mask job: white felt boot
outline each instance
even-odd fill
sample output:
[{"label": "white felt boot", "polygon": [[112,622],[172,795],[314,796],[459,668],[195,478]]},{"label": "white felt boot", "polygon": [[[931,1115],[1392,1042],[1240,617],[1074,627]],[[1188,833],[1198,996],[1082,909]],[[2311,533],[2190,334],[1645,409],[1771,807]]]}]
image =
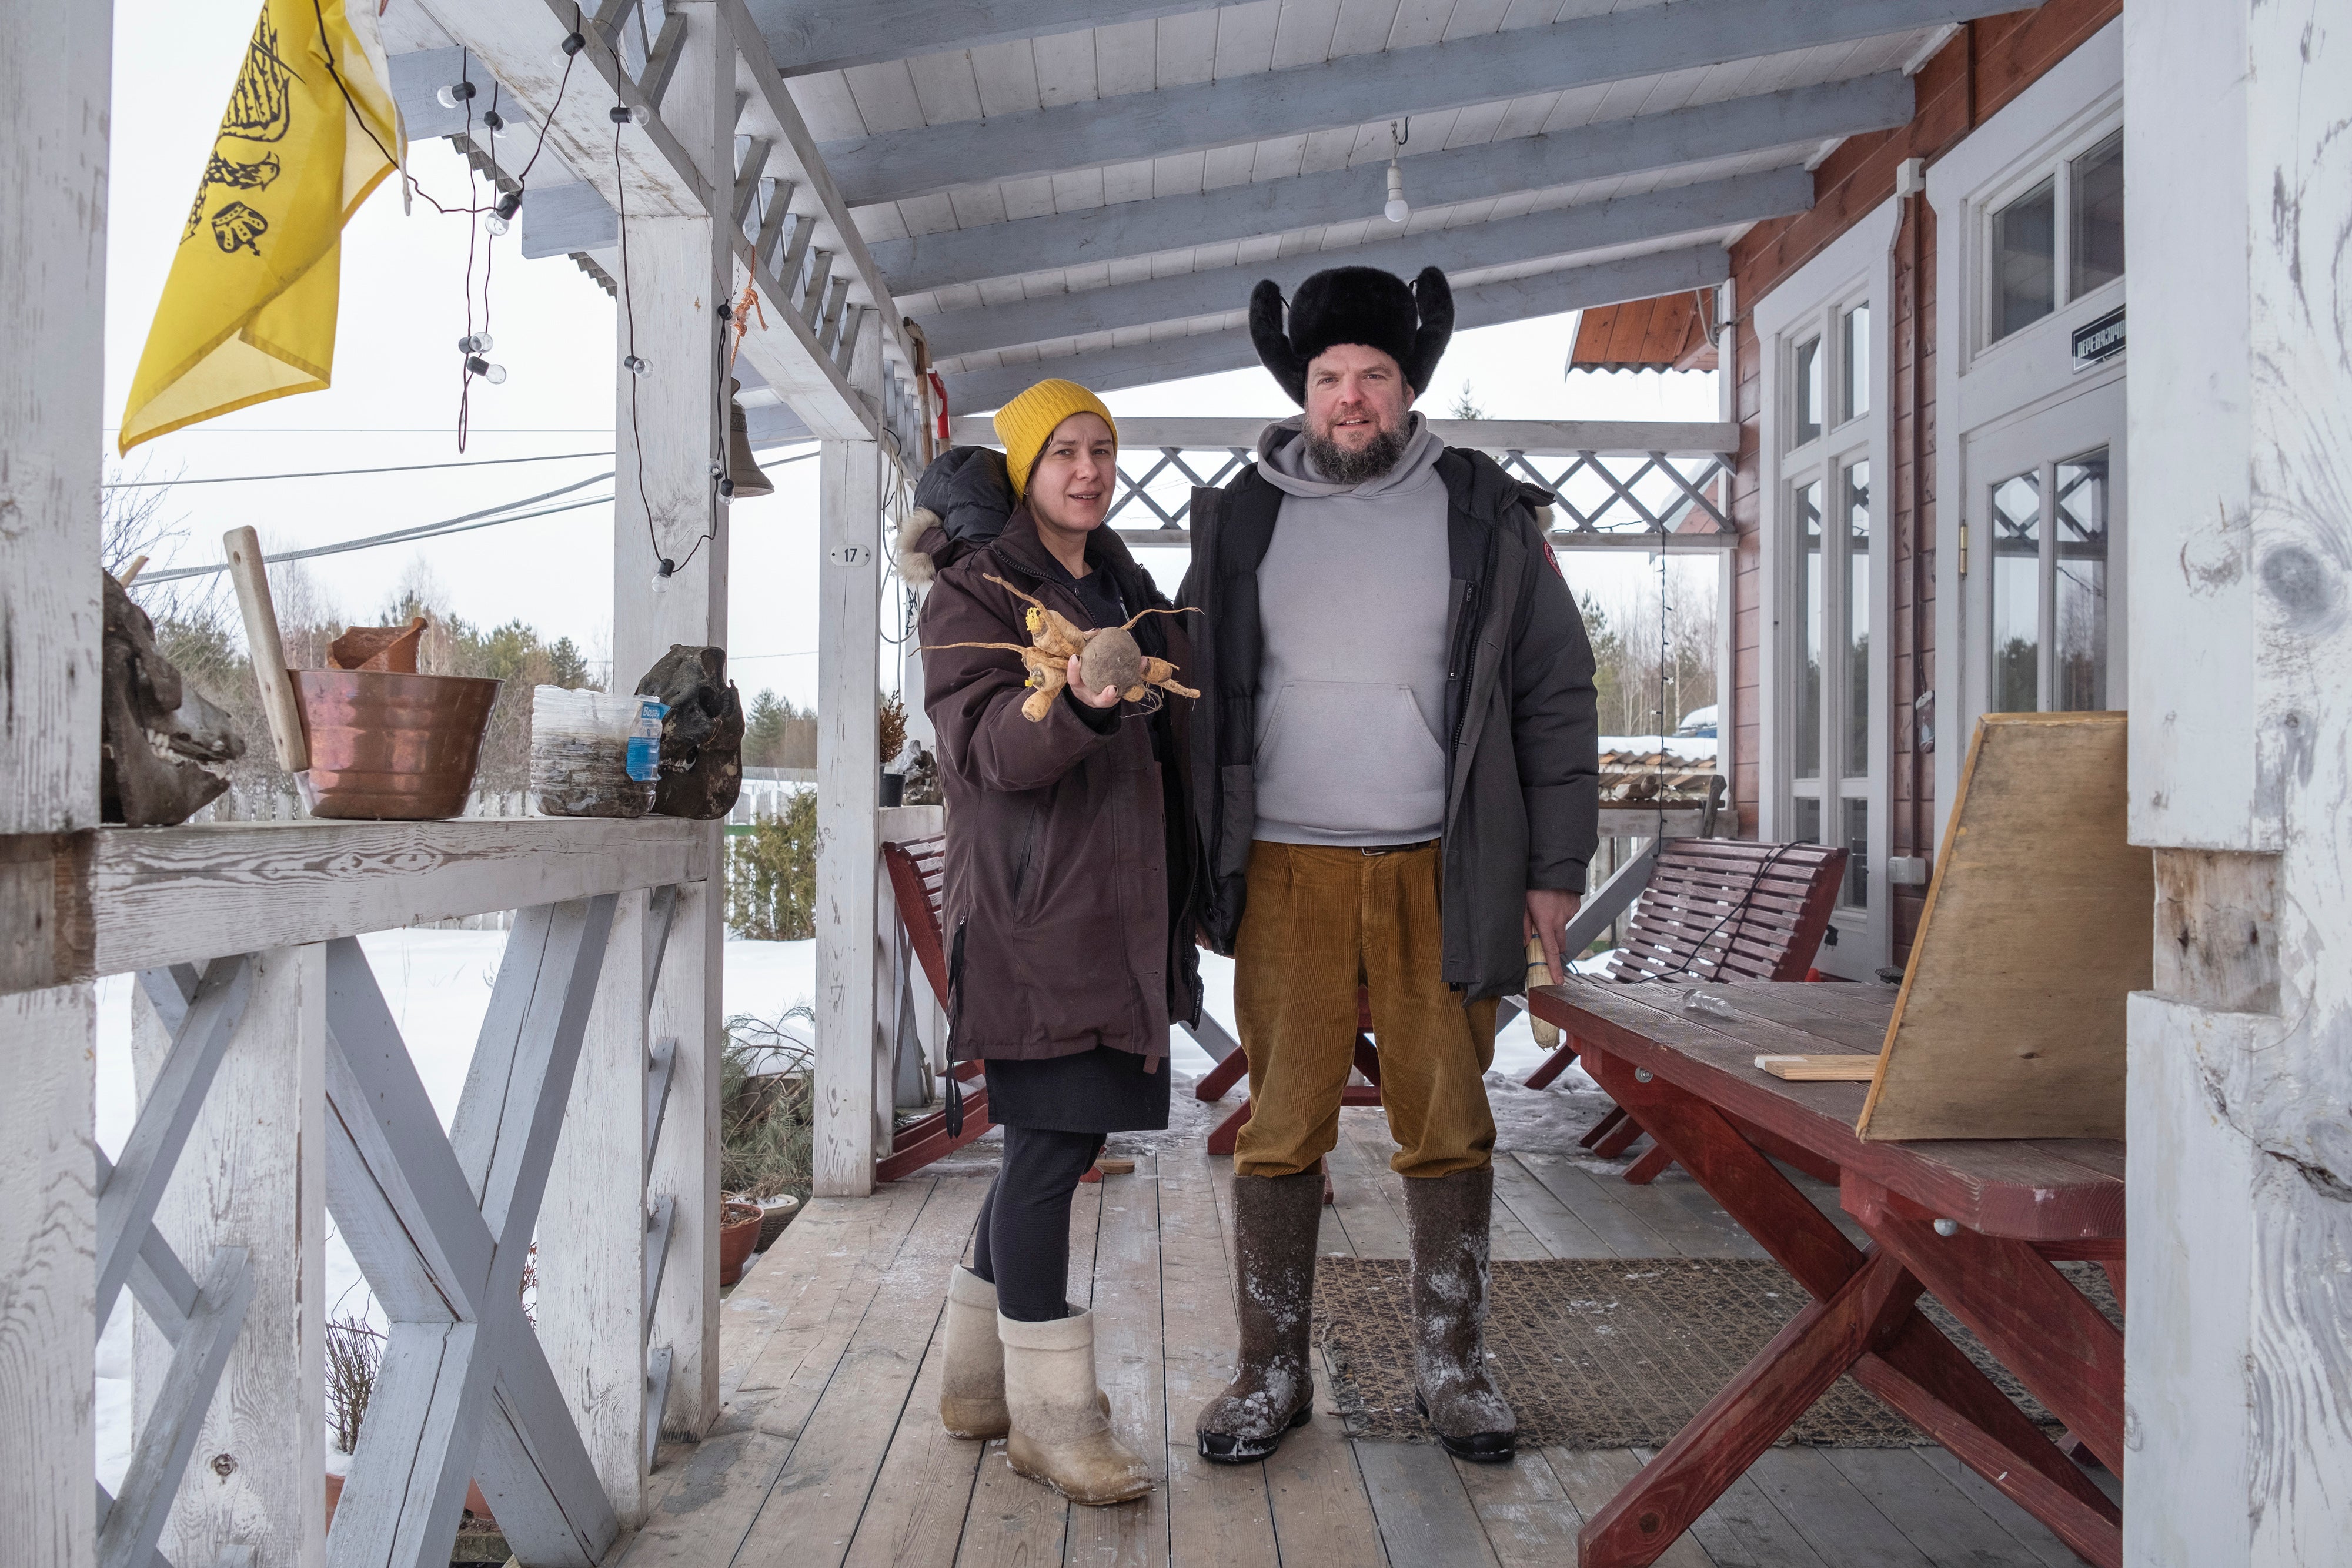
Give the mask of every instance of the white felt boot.
[{"label": "white felt boot", "polygon": [[1155,1483],[1141,1458],[1118,1442],[1112,1433],[1097,1380],[1092,1313],[1077,1311],[1070,1317],[1049,1322],[1023,1322],[998,1316],[998,1330],[1003,1351],[1004,1384],[1011,1421],[1006,1457],[1016,1472],[1046,1484],[1076,1502],[1092,1506],[1114,1504],[1144,1496]]},{"label": "white felt boot", "polygon": [[965,1438],[992,1438],[1004,1436],[1012,1426],[1006,1402],[1004,1356],[998,1332],[997,1294],[994,1285],[960,1265],[952,1270],[946,1307],[945,1354],[940,1404],[941,1425],[950,1436]]}]

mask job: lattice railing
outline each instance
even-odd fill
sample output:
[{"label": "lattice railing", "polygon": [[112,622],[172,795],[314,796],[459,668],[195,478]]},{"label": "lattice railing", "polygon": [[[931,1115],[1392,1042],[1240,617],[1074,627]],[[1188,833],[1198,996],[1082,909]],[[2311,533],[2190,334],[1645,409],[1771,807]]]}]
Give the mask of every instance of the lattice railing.
[{"label": "lattice railing", "polygon": [[[1632,455],[1584,452],[1542,458],[1514,449],[1492,453],[1507,470],[1553,492],[1559,498],[1554,519],[1556,532],[1622,538],[1664,533],[1727,536],[1734,531],[1727,513],[1731,467],[1719,456],[1673,456],[1658,452]],[[1158,447],[1122,449],[1118,494],[1108,516],[1125,530],[1178,534],[1187,526],[1193,488],[1224,485],[1251,460],[1251,449]]]}]

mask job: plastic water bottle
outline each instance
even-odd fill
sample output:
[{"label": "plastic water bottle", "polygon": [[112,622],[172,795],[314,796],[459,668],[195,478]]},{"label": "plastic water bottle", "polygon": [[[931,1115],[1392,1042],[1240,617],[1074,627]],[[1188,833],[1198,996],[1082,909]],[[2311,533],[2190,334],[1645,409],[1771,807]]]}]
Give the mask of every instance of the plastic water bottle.
[{"label": "plastic water bottle", "polygon": [[627,740],[627,771],[630,778],[640,782],[656,782],[659,776],[659,760],[663,721],[668,710],[667,705],[647,698],[640,704]]}]

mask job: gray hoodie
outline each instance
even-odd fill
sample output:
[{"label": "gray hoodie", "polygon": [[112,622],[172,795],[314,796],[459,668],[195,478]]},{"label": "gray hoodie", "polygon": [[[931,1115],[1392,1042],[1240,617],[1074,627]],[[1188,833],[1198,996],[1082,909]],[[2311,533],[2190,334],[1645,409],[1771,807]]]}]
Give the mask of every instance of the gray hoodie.
[{"label": "gray hoodie", "polygon": [[1403,458],[1388,474],[1352,487],[1323,479],[1307,457],[1300,417],[1268,425],[1259,442],[1260,472],[1285,497],[1257,579],[1265,647],[1256,695],[1256,838],[1283,843],[1355,845],[1405,844],[1437,838],[1444,827],[1447,756],[1443,738],[1450,580],[1446,490],[1434,467],[1445,448],[1419,413],[1413,413]]}]

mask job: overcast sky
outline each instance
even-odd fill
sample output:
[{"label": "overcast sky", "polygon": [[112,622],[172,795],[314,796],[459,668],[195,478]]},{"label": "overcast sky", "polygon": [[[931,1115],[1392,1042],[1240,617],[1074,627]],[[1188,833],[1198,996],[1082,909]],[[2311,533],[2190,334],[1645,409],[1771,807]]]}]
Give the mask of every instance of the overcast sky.
[{"label": "overcast sky", "polygon": [[[257,12],[257,0],[117,0],[106,338],[108,477],[181,479],[609,451],[616,347],[614,303],[567,259],[524,261],[509,238],[475,252],[477,330],[487,255],[492,357],[509,371],[502,387],[474,383],[467,450],[457,448],[457,340],[466,329],[467,219],[439,216],[421,201],[404,216],[395,182],[388,180],[344,230],[341,319],[331,390],[268,402],[143,444],[122,465],[113,459],[116,426],[192,195]],[[428,570],[457,613],[484,624],[519,618],[603,655],[610,646],[611,508],[597,507],[427,541],[320,559],[310,569],[331,605],[352,620],[371,619],[410,571]],[[175,485],[163,506],[188,531],[163,564],[218,561],[222,531],[250,522],[272,550],[340,540],[427,522],[559,488],[611,466],[604,457],[331,479]],[[778,493],[732,507],[730,584],[733,676],[748,696],[769,685],[806,704],[815,696],[815,462],[772,465],[803,447],[768,455]],[[1425,408],[1442,414],[1466,382],[1488,416],[1502,418],[1716,419],[1714,375],[1562,374],[1577,320],[1574,314],[1461,333],[1441,366]],[[1114,413],[1282,415],[1294,411],[1267,375],[1255,370],[1108,394]],[[442,141],[415,146],[411,171],[446,205],[468,204],[466,164]],[[1590,556],[1568,560],[1571,581],[1610,596],[1641,580],[1645,557],[1603,562]],[[1152,550],[1146,562],[1169,588],[1182,572],[1182,552]]]}]

